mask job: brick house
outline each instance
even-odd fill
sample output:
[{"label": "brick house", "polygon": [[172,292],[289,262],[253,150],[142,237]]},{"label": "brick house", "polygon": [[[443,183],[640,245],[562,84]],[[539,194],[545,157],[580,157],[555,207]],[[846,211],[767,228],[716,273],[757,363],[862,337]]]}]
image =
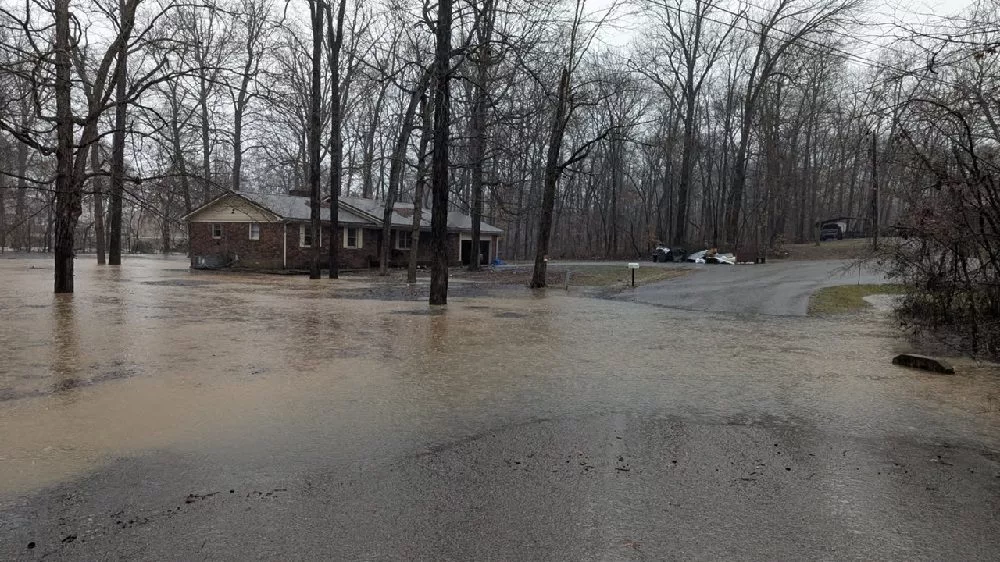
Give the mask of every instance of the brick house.
[{"label": "brick house", "polygon": [[[313,240],[309,221],[310,209],[308,196],[228,192],[183,217],[188,225],[192,268],[236,267],[265,270],[285,270],[308,269],[311,260],[312,244],[318,242],[321,248],[321,264],[327,268],[329,236],[329,198],[322,204],[323,227],[318,241]],[[340,267],[346,269],[362,269],[375,266],[382,246],[384,203],[378,200],[341,196],[339,211],[340,228],[335,243],[340,244]],[[411,246],[413,208],[411,203],[397,203],[392,214],[389,260],[392,266],[406,266]],[[450,212],[448,218],[448,246],[451,265],[467,264],[471,258],[471,216],[458,212]],[[481,226],[481,257],[485,264],[497,257],[497,245],[503,231],[484,222]],[[417,261],[425,263],[430,261],[429,235],[431,214],[429,209],[422,209]]]}]

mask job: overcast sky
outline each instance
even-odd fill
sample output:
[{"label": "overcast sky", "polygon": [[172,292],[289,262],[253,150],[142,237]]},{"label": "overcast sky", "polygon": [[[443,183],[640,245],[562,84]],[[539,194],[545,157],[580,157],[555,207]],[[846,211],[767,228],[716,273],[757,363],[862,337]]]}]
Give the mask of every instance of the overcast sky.
[{"label": "overcast sky", "polygon": [[[910,26],[930,23],[935,20],[961,12],[973,4],[975,0],[870,0],[866,13],[864,30],[859,30],[859,36],[865,36],[867,41],[878,40],[889,35],[899,35],[900,31],[895,24],[904,24]],[[622,46],[635,36],[635,29],[643,23],[639,17],[618,17],[601,37],[608,44]],[[621,4],[621,0],[587,0],[588,11],[600,14],[616,3]],[[766,6],[772,4],[767,0],[750,0],[751,5]],[[619,6],[619,12],[624,14],[635,8]],[[870,45],[859,45],[859,52],[872,50]]]}]

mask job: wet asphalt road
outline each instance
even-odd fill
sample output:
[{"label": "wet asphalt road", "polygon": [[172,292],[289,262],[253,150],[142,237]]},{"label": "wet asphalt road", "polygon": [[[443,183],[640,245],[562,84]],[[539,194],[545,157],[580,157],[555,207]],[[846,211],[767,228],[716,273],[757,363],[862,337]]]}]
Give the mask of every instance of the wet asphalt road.
[{"label": "wet asphalt road", "polygon": [[[773,261],[764,265],[730,266],[684,264],[698,270],[694,274],[667,282],[639,287],[622,294],[620,298],[627,301],[686,310],[786,316],[805,316],[810,295],[821,287],[856,283],[869,284],[886,282],[883,275],[866,269],[860,269],[850,261],[825,261]],[[682,264],[668,264],[675,267]]]},{"label": "wet asphalt road", "polygon": [[[659,560],[995,560],[998,552],[997,457],[976,448],[902,436],[851,436],[794,425],[787,420],[713,420],[630,412],[524,420],[390,458],[350,458],[335,450],[308,465],[285,458],[225,463],[161,452],[118,461],[90,477],[51,490],[14,512],[16,529],[5,529],[4,555],[31,560],[45,553],[57,559],[92,560]],[[39,541],[35,550],[26,550],[28,540]]]},{"label": "wet asphalt road", "polygon": [[39,273],[0,265],[1,346],[8,354],[0,372],[0,446],[0,560],[800,560],[994,560],[1000,552],[1000,388],[996,367],[958,360],[959,375],[943,378],[891,366],[889,358],[907,346],[880,320],[846,321],[784,316],[709,314],[527,290],[453,300],[443,312],[432,312],[421,302],[387,302],[341,297],[340,286],[301,279],[194,275],[135,262],[121,273],[84,271],[73,299],[53,298]]}]

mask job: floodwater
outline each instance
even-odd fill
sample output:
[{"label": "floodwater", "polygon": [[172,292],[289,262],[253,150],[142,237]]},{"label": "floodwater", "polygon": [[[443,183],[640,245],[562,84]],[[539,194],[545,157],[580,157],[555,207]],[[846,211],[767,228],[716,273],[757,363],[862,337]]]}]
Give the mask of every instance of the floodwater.
[{"label": "floodwater", "polygon": [[[492,431],[534,423],[586,424],[596,416],[677,419],[696,426],[779,426],[807,432],[820,444],[828,433],[869,443],[906,441],[982,451],[993,464],[1000,446],[999,381],[996,367],[961,360],[955,378],[930,375],[891,366],[891,355],[906,348],[886,319],[751,318],[668,310],[553,291],[539,293],[514,288],[453,297],[445,309],[430,309],[418,290],[395,288],[387,301],[360,280],[334,282],[296,277],[190,272],[182,258],[130,258],[122,267],[100,267],[79,258],[75,295],[51,295],[51,262],[38,259],[0,259],[0,508],[36,502],[50,490],[103,473],[130,459],[183,458],[185,468],[174,473],[147,475],[150,480],[190,480],[192,492],[233,481],[292,479],[317,467],[355,470],[438,453]],[[847,484],[832,477],[823,484],[830,490]],[[867,493],[880,485],[870,482],[861,489]],[[0,538],[13,531],[0,525]]]}]

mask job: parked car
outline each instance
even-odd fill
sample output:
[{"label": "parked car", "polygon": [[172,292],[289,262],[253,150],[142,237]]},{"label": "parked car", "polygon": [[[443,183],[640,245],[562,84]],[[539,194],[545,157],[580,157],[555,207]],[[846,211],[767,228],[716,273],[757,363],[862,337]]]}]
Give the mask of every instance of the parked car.
[{"label": "parked car", "polygon": [[683,252],[676,251],[664,246],[657,246],[652,253],[651,259],[655,262],[673,262],[682,258]]},{"label": "parked car", "polygon": [[820,234],[820,241],[835,240],[842,240],[844,237],[843,233],[840,227],[835,225],[831,225],[829,226],[825,226],[821,229]]}]

